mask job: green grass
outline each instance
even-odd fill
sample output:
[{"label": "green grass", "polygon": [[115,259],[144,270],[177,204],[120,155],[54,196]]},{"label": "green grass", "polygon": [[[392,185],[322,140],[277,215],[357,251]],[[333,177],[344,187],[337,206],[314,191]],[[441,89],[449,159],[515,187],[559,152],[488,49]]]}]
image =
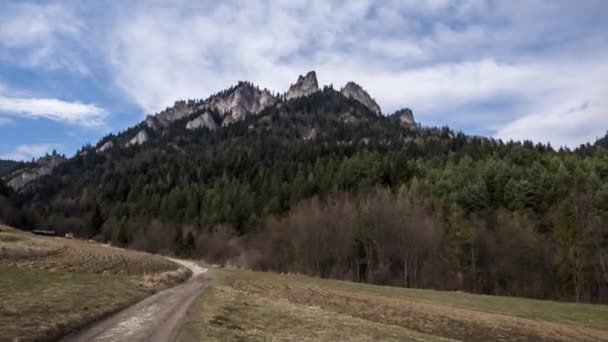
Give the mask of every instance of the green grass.
[{"label": "green grass", "polygon": [[472,341],[515,341],[546,340],[551,341],[608,340],[608,307],[502,297],[482,296],[462,293],[407,289],[319,279],[300,276],[282,276],[276,274],[225,269],[211,271],[211,287],[199,297],[191,309],[179,335],[179,341],[217,340],[285,340],[358,341],[386,340],[403,341],[461,340]]}]

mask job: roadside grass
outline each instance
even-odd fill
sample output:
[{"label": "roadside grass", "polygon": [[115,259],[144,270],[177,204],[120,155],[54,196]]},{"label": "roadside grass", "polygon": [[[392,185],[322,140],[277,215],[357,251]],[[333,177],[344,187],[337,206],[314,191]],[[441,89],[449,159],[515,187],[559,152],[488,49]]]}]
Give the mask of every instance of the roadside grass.
[{"label": "roadside grass", "polygon": [[81,241],[37,236],[0,225],[0,341],[51,341],[107,315],[138,301],[155,292],[184,281],[190,276],[190,271],[160,256],[108,247]]},{"label": "roadside grass", "polygon": [[601,341],[608,340],[608,306],[574,304],[504,297],[482,296],[463,293],[395,288],[288,275],[225,269],[211,271],[211,286],[193,304],[178,336],[178,341],[219,340],[252,340],[370,341],[374,340],[417,341],[463,340],[468,341]]}]

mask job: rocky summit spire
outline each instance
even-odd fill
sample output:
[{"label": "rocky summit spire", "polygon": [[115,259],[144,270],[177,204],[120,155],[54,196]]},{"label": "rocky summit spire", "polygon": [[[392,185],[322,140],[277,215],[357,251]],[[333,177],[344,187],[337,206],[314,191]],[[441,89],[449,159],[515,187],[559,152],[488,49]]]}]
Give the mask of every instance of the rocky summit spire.
[{"label": "rocky summit spire", "polygon": [[410,108],[405,108],[397,111],[390,116],[392,118],[397,121],[402,125],[406,127],[414,127],[416,126],[416,122],[414,118],[414,116]]},{"label": "rocky summit spire", "polygon": [[310,71],[304,76],[300,75],[296,83],[291,85],[286,95],[287,100],[303,96],[306,96],[319,90],[315,71]]},{"label": "rocky summit spire", "polygon": [[362,87],[357,84],[353,82],[348,82],[341,90],[342,95],[348,98],[356,100],[364,105],[373,112],[378,115],[381,115],[381,110],[379,106],[375,101]]}]

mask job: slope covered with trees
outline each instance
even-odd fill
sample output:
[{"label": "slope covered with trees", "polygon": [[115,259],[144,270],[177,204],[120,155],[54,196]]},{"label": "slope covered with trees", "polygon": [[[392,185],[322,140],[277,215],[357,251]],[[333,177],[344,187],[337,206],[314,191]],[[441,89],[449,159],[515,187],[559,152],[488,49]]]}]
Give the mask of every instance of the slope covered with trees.
[{"label": "slope covered with trees", "polygon": [[[348,99],[329,87],[311,95],[284,102],[216,131],[186,129],[186,122],[202,113],[194,113],[173,123],[162,131],[150,132],[149,142],[128,148],[118,144],[101,153],[88,146],[24,192],[18,198],[33,227],[49,228],[141,249],[198,256],[221,262],[228,260],[261,269],[413,287],[466,290],[471,292],[608,303],[608,154],[605,149],[555,151],[549,146],[527,142],[507,142],[457,133],[445,128],[425,128],[405,125],[395,116],[379,116],[357,101]],[[106,140],[124,141],[140,128],[133,128]]]},{"label": "slope covered with trees", "polygon": [[0,178],[5,176],[9,174],[16,169],[24,165],[24,163],[16,161],[10,160],[4,160],[0,159]]}]

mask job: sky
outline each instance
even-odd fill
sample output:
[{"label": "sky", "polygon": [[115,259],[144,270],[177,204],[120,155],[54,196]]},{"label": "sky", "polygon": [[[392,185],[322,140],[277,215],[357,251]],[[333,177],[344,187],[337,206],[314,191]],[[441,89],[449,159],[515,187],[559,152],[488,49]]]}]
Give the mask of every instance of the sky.
[{"label": "sky", "polygon": [[299,75],[315,69],[320,84],[339,88],[349,81],[358,82],[376,99],[385,115],[408,106],[422,125],[450,127],[471,134],[518,140],[526,139],[558,146],[575,147],[604,135],[608,127],[608,0],[498,0],[422,0],[302,1],[298,0],[228,1],[41,1],[3,0],[0,15],[0,158],[28,160],[54,150],[70,155],[86,143],[94,144],[108,133],[121,131],[181,99],[204,98],[244,79],[276,92],[285,92]]}]

